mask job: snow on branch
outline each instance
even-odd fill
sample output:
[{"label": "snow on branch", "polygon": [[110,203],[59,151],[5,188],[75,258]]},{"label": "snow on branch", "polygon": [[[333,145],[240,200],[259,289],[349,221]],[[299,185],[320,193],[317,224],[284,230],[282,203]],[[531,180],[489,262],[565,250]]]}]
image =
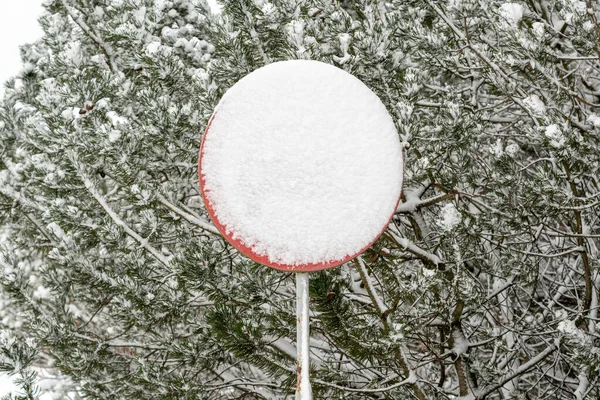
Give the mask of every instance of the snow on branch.
[{"label": "snow on branch", "polygon": [[572,253],[585,252],[585,246],[578,246],[572,247],[564,251],[555,253],[539,253],[528,251],[520,250],[511,245],[511,243],[504,244],[502,243],[497,243],[487,238],[482,235],[482,237],[499,247],[505,249],[510,250],[523,255],[527,256],[545,258],[559,258]]},{"label": "snow on branch", "polygon": [[526,372],[542,361],[551,354],[558,349],[560,342],[558,340],[548,347],[536,356],[525,363],[511,373],[506,375],[497,383],[489,387],[485,388],[480,392],[478,393],[477,398],[482,399],[491,393],[500,388],[505,384],[513,379],[518,376]]},{"label": "snow on branch", "polygon": [[552,231],[550,232],[545,232],[546,235],[553,236],[561,237],[588,238],[600,238],[600,235],[596,234],[580,234],[569,232],[563,231],[559,229],[554,228],[550,226],[546,227]]},{"label": "snow on branch", "polygon": [[371,389],[353,388],[341,386],[331,383],[323,381],[317,379],[313,379],[313,382],[323,385],[343,390],[347,392],[368,393],[378,393],[393,390],[406,385],[411,385],[417,383],[417,377],[415,373],[411,370],[408,377],[402,381],[384,388]]},{"label": "snow on branch", "polygon": [[388,310],[387,306],[386,306],[381,298],[375,290],[373,283],[363,259],[362,256],[358,256],[355,260],[362,280],[373,303],[377,309],[379,315],[384,316]]},{"label": "snow on branch", "polygon": [[255,43],[263,61],[265,65],[270,63],[269,57],[266,54],[262,45],[258,34],[254,27],[254,19],[251,14],[248,10],[245,2],[240,2],[241,7],[243,12],[247,18],[250,25],[249,30],[250,35],[252,39]]},{"label": "snow on branch", "polygon": [[139,243],[140,247],[143,248],[166,267],[172,273],[172,269],[169,260],[161,253],[148,243],[148,240],[143,238],[136,232],[129,227],[110,206],[104,197],[100,194],[91,180],[82,172],[77,164],[76,160],[74,160],[75,168],[82,179],[85,187],[88,191],[100,205],[111,218],[116,225],[121,227],[125,232],[129,236]]},{"label": "snow on branch", "polygon": [[87,340],[93,342],[97,342],[101,345],[106,345],[112,347],[139,348],[147,350],[160,351],[164,351],[168,349],[162,346],[158,346],[150,344],[135,342],[128,342],[121,340],[117,339],[109,340],[103,340],[99,338],[93,338],[86,335],[75,332],[72,334],[76,337]]},{"label": "snow on branch", "polygon": [[585,205],[575,206],[569,206],[561,205],[553,203],[549,203],[549,205],[557,208],[561,210],[579,210],[577,211],[585,210],[591,208],[598,207],[596,206],[600,205],[600,201],[598,201],[593,203]]},{"label": "snow on branch", "polygon": [[500,68],[498,65],[493,62],[484,54],[475,47],[470,45],[470,41],[466,38],[462,31],[455,26],[454,24],[443,11],[430,0],[425,0],[429,5],[444,22],[449,26],[459,39],[466,43],[469,48],[483,61],[495,71],[496,73],[507,81],[511,80]]},{"label": "snow on branch", "polygon": [[219,389],[223,389],[231,387],[265,387],[276,389],[281,389],[281,385],[267,382],[259,382],[244,380],[241,378],[235,378],[234,380],[228,381],[224,383],[218,384],[213,384],[203,385],[204,388],[215,390]]},{"label": "snow on branch", "polygon": [[492,299],[513,285],[516,277],[514,276],[510,276],[503,285],[497,288],[490,294],[486,297],[487,302],[488,301]]},{"label": "snow on branch", "polygon": [[110,67],[113,72],[118,72],[118,67],[115,61],[115,56],[111,46],[99,37],[85,22],[78,11],[73,9],[67,4],[66,0],[61,0],[62,3],[69,15],[78,26],[101,48],[109,59]]},{"label": "snow on branch", "polygon": [[444,193],[424,199],[414,198],[409,198],[407,192],[407,201],[399,204],[396,210],[396,213],[409,213],[413,212],[418,209],[424,207],[444,201],[450,199],[455,195],[452,193]]},{"label": "snow on branch", "polygon": [[[426,0],[427,3],[455,34],[473,53],[499,76],[507,82],[511,82],[512,78],[505,72],[483,52],[475,46],[472,45],[470,40],[451,20],[432,0]],[[511,96],[510,99],[528,114],[532,122],[537,126],[539,126],[538,120],[529,108],[517,97]],[[557,80],[552,80],[552,82],[568,93],[589,106],[594,106],[583,99],[578,93],[571,90],[567,87],[563,85]],[[583,131],[590,131],[592,128],[581,123],[569,116],[567,119],[572,125]],[[521,89],[517,87],[516,93],[522,97],[526,97],[526,93]]]},{"label": "snow on branch", "polygon": [[215,226],[211,224],[207,221],[191,214],[179,208],[167,200],[163,195],[159,194],[157,197],[159,201],[169,209],[190,223],[199,227],[204,230],[212,233],[220,236],[220,233]]},{"label": "snow on branch", "polygon": [[387,230],[389,234],[395,242],[409,252],[422,259],[428,261],[432,262],[434,265],[438,266],[444,262],[436,255],[426,251],[422,249],[416,245],[405,238],[402,238],[397,234],[391,230]]}]

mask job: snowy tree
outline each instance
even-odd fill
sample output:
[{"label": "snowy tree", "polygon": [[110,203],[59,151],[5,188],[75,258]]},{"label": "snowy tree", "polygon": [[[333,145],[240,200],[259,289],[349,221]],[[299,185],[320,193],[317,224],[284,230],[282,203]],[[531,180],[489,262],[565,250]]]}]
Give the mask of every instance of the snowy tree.
[{"label": "snowy tree", "polygon": [[600,5],[596,2],[567,0],[514,2],[461,0],[437,1],[227,0],[220,15],[211,15],[204,0],[47,0],[41,21],[45,34],[41,42],[23,47],[23,73],[7,83],[0,109],[0,266],[3,289],[0,369],[21,374],[28,398],[36,395],[32,367],[41,367],[64,379],[63,394],[106,399],[291,398],[295,386],[294,277],[251,262],[226,243],[210,223],[199,195],[196,161],[201,135],[218,100],[241,77],[270,62],[298,58],[325,61],[354,74],[377,93],[393,116],[406,151],[405,189],[396,214],[386,233],[362,256],[336,269],[311,274],[311,333],[313,390],[316,398],[381,399],[406,398],[579,399],[600,397],[599,347],[600,151]]}]

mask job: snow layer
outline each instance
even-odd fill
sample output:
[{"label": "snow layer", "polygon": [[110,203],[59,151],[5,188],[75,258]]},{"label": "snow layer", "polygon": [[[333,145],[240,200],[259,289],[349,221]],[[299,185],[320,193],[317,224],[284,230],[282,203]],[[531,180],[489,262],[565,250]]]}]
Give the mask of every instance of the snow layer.
[{"label": "snow layer", "polygon": [[270,64],[253,72],[242,79],[227,92],[217,107],[203,139],[199,164],[202,189],[209,212],[220,230],[244,253],[273,267],[281,269],[314,270],[333,266],[355,256],[369,246],[385,229],[398,203],[403,177],[403,155],[395,125],[380,99],[358,79],[340,69],[320,62],[295,60]]}]

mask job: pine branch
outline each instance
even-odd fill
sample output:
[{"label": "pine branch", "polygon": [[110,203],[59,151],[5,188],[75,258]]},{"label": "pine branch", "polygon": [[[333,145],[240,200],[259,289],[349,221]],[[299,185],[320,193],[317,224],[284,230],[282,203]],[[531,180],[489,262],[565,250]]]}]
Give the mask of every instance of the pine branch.
[{"label": "pine branch", "polygon": [[314,382],[325,386],[331,387],[342,390],[345,392],[360,393],[380,393],[397,389],[403,386],[411,385],[415,385],[419,379],[417,377],[412,370],[408,377],[400,382],[394,384],[387,387],[372,389],[360,388],[355,388],[344,386],[342,386],[327,382],[317,379],[313,379]]},{"label": "pine branch", "polygon": [[549,346],[536,356],[527,362],[523,364],[516,370],[511,373],[506,375],[500,379],[498,383],[484,388],[477,394],[476,398],[477,400],[486,398],[489,395],[495,391],[500,388],[508,382],[521,375],[525,373],[535,366],[543,361],[547,357],[558,349],[560,344],[558,340],[555,343]]},{"label": "pine branch", "polygon": [[416,198],[407,199],[407,201],[399,204],[396,210],[396,213],[411,213],[421,208],[425,207],[441,202],[445,201],[454,197],[456,195],[453,193],[444,193],[424,199]]},{"label": "pine branch", "polygon": [[361,278],[369,296],[371,299],[372,303],[375,307],[379,316],[382,317],[387,316],[388,309],[385,305],[383,301],[374,288],[373,283],[363,259],[360,255],[355,259],[355,264],[359,271]]},{"label": "pine branch", "polygon": [[139,243],[139,246],[149,252],[152,256],[166,267],[168,271],[172,273],[173,270],[169,260],[161,253],[148,243],[148,239],[143,238],[136,232],[128,226],[108,204],[107,202],[95,187],[93,183],[80,169],[76,164],[75,167],[81,177],[85,187],[92,196],[110,217],[116,225],[122,228],[128,236],[129,236]]},{"label": "pine branch", "polygon": [[129,342],[116,339],[110,340],[104,340],[100,338],[93,338],[89,336],[79,333],[73,331],[73,336],[83,339],[96,343],[98,343],[99,346],[104,345],[112,347],[137,348],[156,351],[157,350],[162,351],[166,351],[169,349],[167,347],[137,342]]},{"label": "pine branch", "polygon": [[267,56],[265,51],[260,40],[260,38],[254,26],[254,19],[248,10],[246,5],[245,0],[239,0],[241,8],[248,21],[249,27],[249,32],[252,39],[255,43],[264,64],[266,65],[270,63],[269,57]]},{"label": "pine branch", "polygon": [[411,242],[407,238],[402,238],[396,233],[391,229],[388,229],[387,232],[390,237],[400,246],[406,250],[424,261],[429,262],[433,264],[438,267],[445,263],[437,256],[422,249]]},{"label": "pine branch", "polygon": [[[384,303],[375,290],[361,255],[354,260],[359,270],[361,277],[373,304],[378,311],[379,316],[386,331],[390,330],[388,316],[389,318],[388,308]],[[401,386],[408,383],[412,383],[412,389],[417,398],[421,400],[426,399],[425,395],[422,391],[417,382],[416,376],[412,368],[409,368],[408,359],[402,345],[401,348],[395,350],[395,355],[406,377]]]},{"label": "pine branch", "polygon": [[182,210],[167,200],[162,194],[158,194],[157,197],[160,202],[172,211],[177,214],[190,223],[194,225],[199,227],[204,230],[220,236],[221,234],[215,226],[211,224],[207,221]]},{"label": "pine branch", "polygon": [[119,71],[118,67],[115,61],[115,57],[114,52],[111,46],[106,42],[99,37],[84,21],[79,12],[73,9],[67,4],[67,0],[61,0],[61,2],[72,19],[103,51],[109,60],[111,71],[115,72]]}]

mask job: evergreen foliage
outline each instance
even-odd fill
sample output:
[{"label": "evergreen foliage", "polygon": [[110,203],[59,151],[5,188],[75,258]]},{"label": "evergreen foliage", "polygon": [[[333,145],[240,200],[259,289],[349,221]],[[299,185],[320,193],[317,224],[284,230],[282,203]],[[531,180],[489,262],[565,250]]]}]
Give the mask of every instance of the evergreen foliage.
[{"label": "evergreen foliage", "polygon": [[23,71],[8,83],[0,107],[0,215],[1,343],[0,369],[19,375],[25,400],[37,397],[36,370],[59,377],[60,385],[40,388],[62,398],[135,399],[291,399],[295,388],[295,300],[293,275],[260,266],[239,255],[210,224],[199,194],[196,162],[201,135],[218,100],[237,80],[267,63],[294,58],[321,60],[351,72],[377,93],[393,116],[406,149],[406,179],[402,203],[384,236],[359,258],[338,268],[311,274],[311,331],[313,392],[317,399],[494,398],[582,399],[600,397],[599,251],[600,247],[600,3],[570,0],[514,2],[462,0],[300,0],[225,0],[221,14],[213,15],[204,0],[47,0],[41,21],[45,34],[41,41],[22,47]]}]

